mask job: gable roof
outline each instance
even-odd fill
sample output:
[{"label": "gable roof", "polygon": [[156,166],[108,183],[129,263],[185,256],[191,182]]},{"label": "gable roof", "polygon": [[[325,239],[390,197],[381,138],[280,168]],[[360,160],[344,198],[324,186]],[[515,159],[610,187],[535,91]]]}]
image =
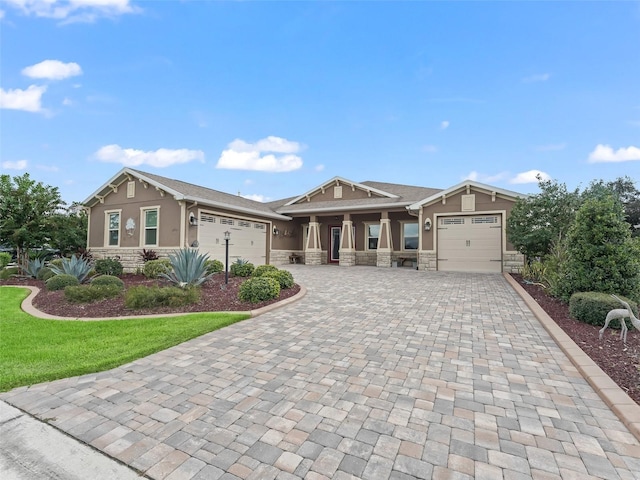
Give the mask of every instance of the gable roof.
[{"label": "gable roof", "polygon": [[522,194],[517,192],[496,187],[471,180],[466,180],[444,190],[441,190],[417,202],[413,203],[407,207],[411,211],[416,210],[425,205],[441,200],[443,196],[448,196],[456,193],[461,190],[466,189],[467,187],[482,191],[489,194],[496,194],[505,197],[514,199],[521,198],[525,198],[529,195]]},{"label": "gable roof", "polygon": [[135,178],[169,194],[176,200],[194,201],[204,205],[238,211],[275,219],[289,220],[289,217],[276,213],[266,204],[235,195],[230,194],[185,182],[129,168],[124,168],[86,199],[83,204],[87,206],[95,205],[102,198],[112,191],[113,186],[119,185],[130,178]]},{"label": "gable roof", "polygon": [[[284,214],[293,214],[331,212],[362,210],[370,210],[384,208],[405,208],[409,205],[442,190],[438,189],[381,182],[367,181],[358,183],[339,177],[335,177],[300,196],[269,203],[276,212]],[[317,192],[330,187],[336,182],[376,194],[378,196],[361,199],[334,199],[310,203],[306,202],[297,203],[311,196]]]}]

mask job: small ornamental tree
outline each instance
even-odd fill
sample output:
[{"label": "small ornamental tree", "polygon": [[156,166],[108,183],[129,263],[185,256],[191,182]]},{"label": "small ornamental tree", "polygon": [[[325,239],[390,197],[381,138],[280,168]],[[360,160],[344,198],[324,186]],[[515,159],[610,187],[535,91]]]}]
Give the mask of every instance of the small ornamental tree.
[{"label": "small ornamental tree", "polygon": [[580,197],[579,190],[568,191],[566,185],[550,180],[543,180],[538,176],[541,193],[518,199],[514,205],[507,221],[506,230],[509,241],[530,260],[536,257],[543,257],[551,252],[553,245],[562,242],[575,217],[576,212],[580,204]]},{"label": "small ornamental tree", "polygon": [[563,268],[562,296],[566,301],[574,292],[586,292],[590,291],[622,295],[638,301],[640,293],[640,249],[637,242],[632,241],[630,228],[625,221],[623,205],[619,200],[610,195],[587,198],[577,213],[575,221],[567,235],[567,248],[568,258]]},{"label": "small ornamental tree", "polygon": [[19,264],[26,264],[26,250],[35,247],[41,247],[50,240],[51,232],[52,217],[61,212],[65,204],[61,198],[58,188],[45,185],[30,178],[29,173],[12,178],[8,175],[0,175],[0,244],[8,245],[16,248]]}]

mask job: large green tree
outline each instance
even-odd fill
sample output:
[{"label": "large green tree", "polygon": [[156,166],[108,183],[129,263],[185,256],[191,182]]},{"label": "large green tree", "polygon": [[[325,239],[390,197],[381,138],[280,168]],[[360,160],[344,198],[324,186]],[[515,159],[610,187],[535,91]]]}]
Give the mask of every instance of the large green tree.
[{"label": "large green tree", "polygon": [[631,229],[632,236],[640,236],[640,192],[636,187],[634,182],[629,176],[620,177],[613,181],[606,182],[602,180],[593,181],[582,195],[584,199],[612,195],[620,201],[624,208],[625,219]]},{"label": "large green tree", "polygon": [[13,247],[17,250],[18,262],[23,262],[27,249],[42,246],[50,241],[53,218],[62,212],[65,205],[61,198],[58,188],[43,184],[30,178],[29,173],[12,178],[8,175],[0,175],[0,243]]},{"label": "large green tree", "polygon": [[509,240],[517,250],[526,255],[528,259],[543,257],[549,253],[554,243],[562,242],[572,224],[581,201],[579,190],[569,191],[564,183],[559,183],[554,180],[543,180],[538,177],[541,192],[516,201],[508,219],[506,229]]},{"label": "large green tree", "polygon": [[63,256],[76,252],[81,248],[85,248],[87,243],[87,238],[88,218],[85,210],[78,203],[74,203],[62,213],[57,213],[51,217],[51,228],[49,244],[52,248],[59,250]]},{"label": "large green tree", "polygon": [[567,248],[568,258],[566,263],[562,268],[564,274],[563,297],[567,300],[572,293],[580,291],[593,291],[619,294],[638,300],[640,295],[640,244],[632,240],[629,227],[625,220],[624,208],[620,200],[613,195],[587,198],[577,213],[576,218],[567,236]]}]

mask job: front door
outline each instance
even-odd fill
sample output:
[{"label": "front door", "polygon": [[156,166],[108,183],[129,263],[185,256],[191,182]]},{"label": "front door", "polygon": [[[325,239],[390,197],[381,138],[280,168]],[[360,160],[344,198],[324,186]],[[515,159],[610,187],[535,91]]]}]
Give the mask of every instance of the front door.
[{"label": "front door", "polygon": [[329,230],[330,232],[330,242],[329,259],[328,259],[330,263],[339,263],[339,255],[341,235],[341,226],[331,226]]}]

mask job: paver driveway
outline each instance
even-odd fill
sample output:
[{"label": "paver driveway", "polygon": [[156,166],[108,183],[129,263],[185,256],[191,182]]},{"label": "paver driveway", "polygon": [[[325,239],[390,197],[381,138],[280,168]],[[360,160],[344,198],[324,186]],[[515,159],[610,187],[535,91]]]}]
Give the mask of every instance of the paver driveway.
[{"label": "paver driveway", "polygon": [[154,478],[182,479],[253,478],[415,478],[537,479],[640,478],[640,444],[592,390],[500,275],[428,273],[405,269],[353,268],[290,266],[296,280],[308,287],[308,295],[297,303],[201,337],[114,370],[15,390],[1,397]]}]

